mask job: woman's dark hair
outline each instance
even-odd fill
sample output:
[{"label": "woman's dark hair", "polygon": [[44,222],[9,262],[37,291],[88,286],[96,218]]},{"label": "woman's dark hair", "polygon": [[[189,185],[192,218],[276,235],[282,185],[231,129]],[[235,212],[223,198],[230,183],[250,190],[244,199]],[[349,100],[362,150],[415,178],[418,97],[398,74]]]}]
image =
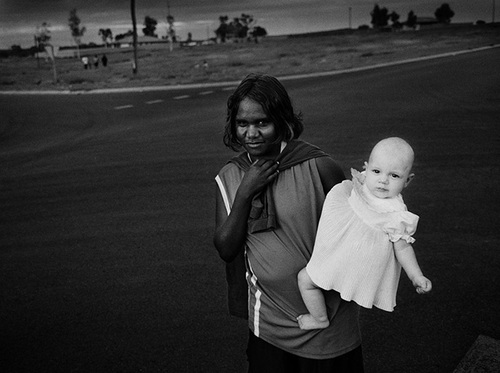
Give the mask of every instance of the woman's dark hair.
[{"label": "woman's dark hair", "polygon": [[283,85],[275,78],[271,76],[258,74],[249,74],[239,85],[233,94],[228,98],[227,105],[227,115],[223,141],[226,146],[236,151],[242,146],[236,135],[236,117],[241,101],[248,98],[261,105],[268,118],[274,125],[276,130],[277,136],[276,142],[287,141],[298,138],[303,131],[302,117],[301,113],[295,113],[289,96]]}]

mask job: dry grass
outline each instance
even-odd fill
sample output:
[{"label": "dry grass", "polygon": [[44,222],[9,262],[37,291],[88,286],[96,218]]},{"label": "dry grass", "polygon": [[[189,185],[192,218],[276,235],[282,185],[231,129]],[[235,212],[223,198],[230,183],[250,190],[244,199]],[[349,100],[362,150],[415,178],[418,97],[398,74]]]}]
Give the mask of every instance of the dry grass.
[{"label": "dry grass", "polygon": [[[250,72],[262,72],[277,76],[344,69],[479,47],[500,43],[500,27],[496,24],[479,26],[465,25],[450,25],[446,27],[407,32],[379,32],[371,30],[345,30],[285,37],[268,37],[260,43],[233,43],[185,48],[177,47],[171,52],[167,49],[139,49],[138,74],[134,75],[132,71],[133,52],[110,49],[106,51],[109,60],[107,68],[84,70],[80,61],[75,58],[56,59],[58,82],[54,85],[51,61],[39,60],[39,68],[35,58],[10,58],[0,59],[0,90],[38,90],[42,89],[81,90],[138,86],[152,86],[229,81],[238,81]],[[209,67],[203,68],[203,61],[207,61]]]}]

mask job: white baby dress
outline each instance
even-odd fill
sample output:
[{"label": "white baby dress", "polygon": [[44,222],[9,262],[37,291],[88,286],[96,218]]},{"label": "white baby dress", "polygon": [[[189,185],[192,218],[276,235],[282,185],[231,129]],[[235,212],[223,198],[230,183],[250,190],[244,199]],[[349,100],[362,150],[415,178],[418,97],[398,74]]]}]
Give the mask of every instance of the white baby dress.
[{"label": "white baby dress", "polygon": [[390,199],[380,199],[371,195],[364,184],[364,174],[352,169],[352,181],[347,180],[333,187],[325,199],[312,256],[307,266],[307,272],[316,285],[326,290],[336,290],[344,300],[353,301],[366,308],[376,307],[386,311],[393,311],[396,301],[396,295],[402,266],[396,261],[393,242],[403,239],[410,243],[414,242],[412,235],[415,233],[419,217],[407,211],[401,195]]}]

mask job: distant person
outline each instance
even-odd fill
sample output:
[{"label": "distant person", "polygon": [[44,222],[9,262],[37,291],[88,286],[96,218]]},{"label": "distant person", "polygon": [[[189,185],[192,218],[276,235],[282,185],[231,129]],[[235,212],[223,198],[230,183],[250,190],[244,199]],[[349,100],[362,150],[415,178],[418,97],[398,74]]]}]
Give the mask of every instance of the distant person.
[{"label": "distant person", "polygon": [[97,53],[95,56],[94,54],[93,61],[94,66],[97,70],[99,63],[99,59]]},{"label": "distant person", "polygon": [[88,69],[89,67],[89,60],[87,56],[83,56],[81,59],[84,67],[84,69]]},{"label": "distant person", "polygon": [[108,58],[107,58],[106,54],[103,54],[101,58],[101,60],[103,67],[106,67],[108,62]]},{"label": "distant person", "polygon": [[323,330],[302,330],[297,327],[297,317],[307,311],[301,297],[296,278],[298,271],[306,265],[310,257],[325,196],[332,186],[345,180],[344,172],[331,157],[316,147],[298,139],[304,129],[301,115],[294,110],[288,92],[276,78],[265,75],[249,74],[239,85],[227,101],[227,116],[223,139],[226,146],[241,153],[230,160],[219,172],[216,178],[216,227],[214,235],[214,244],[220,256],[226,263],[226,274],[229,287],[228,295],[230,314],[248,319],[249,335],[247,353],[250,373],[272,372],[301,373],[317,372],[363,373],[363,363],[359,325],[359,307],[356,303],[343,301],[337,292],[327,292],[326,299],[332,324]]},{"label": "distant person", "polygon": [[353,301],[366,308],[376,307],[386,311],[393,311],[402,266],[419,294],[429,293],[432,287],[431,281],[422,274],[411,245],[415,241],[412,236],[416,230],[419,217],[408,211],[400,193],[410,182],[415,175],[411,173],[414,157],[414,153],[410,145],[402,139],[394,137],[381,140],[375,145],[362,173],[352,169],[352,181],[347,180],[334,186],[328,194],[324,203],[311,259],[305,268],[299,272],[298,279],[301,293],[309,313],[299,316],[298,321],[301,329],[319,329],[328,327],[329,323],[322,290],[336,290],[345,301]]}]

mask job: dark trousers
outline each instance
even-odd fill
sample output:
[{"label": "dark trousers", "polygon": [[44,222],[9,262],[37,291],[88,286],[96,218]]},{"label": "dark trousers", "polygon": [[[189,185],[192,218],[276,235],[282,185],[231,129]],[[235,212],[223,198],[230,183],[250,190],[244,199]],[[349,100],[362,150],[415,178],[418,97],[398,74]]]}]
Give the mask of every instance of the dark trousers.
[{"label": "dark trousers", "polygon": [[310,359],[297,356],[284,351],[272,345],[257,337],[251,331],[250,333],[247,350],[247,354],[249,365],[248,373],[362,373],[364,372],[361,346],[343,355],[329,359]]}]

